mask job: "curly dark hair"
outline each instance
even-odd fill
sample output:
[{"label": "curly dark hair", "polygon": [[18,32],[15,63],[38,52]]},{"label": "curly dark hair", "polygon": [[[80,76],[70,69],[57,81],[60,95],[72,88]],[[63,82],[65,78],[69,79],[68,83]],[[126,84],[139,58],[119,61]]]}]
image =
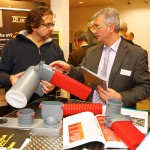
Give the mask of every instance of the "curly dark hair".
[{"label": "curly dark hair", "polygon": [[50,14],[51,15],[55,17],[55,15],[52,10],[51,10],[47,7],[43,6],[39,6],[39,7],[32,9],[28,14],[26,19],[25,20],[25,27],[27,30],[29,34],[31,34],[33,30],[31,29],[34,28],[38,28],[40,26],[42,19],[43,16],[46,15]]}]

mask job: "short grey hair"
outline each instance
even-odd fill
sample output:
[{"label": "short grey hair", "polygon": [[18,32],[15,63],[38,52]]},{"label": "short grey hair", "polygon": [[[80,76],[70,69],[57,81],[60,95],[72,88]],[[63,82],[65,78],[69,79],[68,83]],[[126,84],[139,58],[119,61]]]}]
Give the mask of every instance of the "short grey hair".
[{"label": "short grey hair", "polygon": [[119,32],[120,26],[120,20],[119,13],[115,8],[111,8],[110,7],[100,10],[93,15],[94,18],[96,18],[100,16],[100,15],[104,15],[104,22],[106,25],[110,24],[114,24],[115,28],[115,31],[118,32]]}]

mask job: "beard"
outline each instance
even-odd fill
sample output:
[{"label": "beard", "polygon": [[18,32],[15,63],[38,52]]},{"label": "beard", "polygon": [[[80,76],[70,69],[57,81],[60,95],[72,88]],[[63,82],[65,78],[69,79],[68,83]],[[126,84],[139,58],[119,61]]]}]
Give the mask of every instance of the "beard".
[{"label": "beard", "polygon": [[47,34],[46,35],[41,37],[43,40],[46,40],[50,38],[51,32]]},{"label": "beard", "polygon": [[53,31],[50,31],[47,33],[36,32],[36,34],[40,39],[45,41],[45,40],[49,39],[52,32]]}]

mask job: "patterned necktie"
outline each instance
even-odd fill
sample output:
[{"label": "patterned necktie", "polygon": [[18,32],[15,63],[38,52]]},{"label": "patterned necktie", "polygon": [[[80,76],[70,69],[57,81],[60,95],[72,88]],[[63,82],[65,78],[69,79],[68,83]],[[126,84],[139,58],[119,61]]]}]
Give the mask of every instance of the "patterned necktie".
[{"label": "patterned necktie", "polygon": [[107,69],[109,58],[109,54],[111,50],[111,48],[107,47],[105,47],[105,51],[104,62],[101,73],[101,77],[102,75],[105,79],[107,76]]},{"label": "patterned necktie", "polygon": [[[107,76],[107,70],[109,58],[109,54],[112,49],[108,47],[105,47],[104,50],[105,50],[104,61],[102,68],[101,73],[100,73],[102,77],[106,78]],[[102,103],[100,104],[105,105],[105,102],[100,99],[99,95],[97,90],[94,90],[93,97],[93,102],[96,103]]]}]

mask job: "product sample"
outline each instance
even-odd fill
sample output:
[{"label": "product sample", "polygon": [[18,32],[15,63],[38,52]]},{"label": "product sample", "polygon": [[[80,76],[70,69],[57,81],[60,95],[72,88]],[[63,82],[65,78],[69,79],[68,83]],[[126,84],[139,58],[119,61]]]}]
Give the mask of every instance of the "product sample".
[{"label": "product sample", "polygon": [[69,77],[64,74],[57,71],[55,71],[43,62],[39,62],[41,63],[36,66],[33,66],[29,67],[23,76],[18,79],[18,80],[11,88],[6,94],[6,99],[8,103],[14,107],[18,108],[22,108],[25,107],[28,101],[31,97],[34,92],[41,96],[45,93],[42,93],[42,87],[40,83],[41,80],[44,80],[49,82],[67,91],[83,100],[86,100],[87,96],[88,97],[92,90],[91,88],[79,82],[74,79]]},{"label": "product sample", "polygon": [[113,129],[118,136],[131,150],[135,150],[145,137],[145,135],[136,128],[132,123],[129,117],[130,116],[127,116],[120,114],[122,105],[122,102],[119,100],[113,99],[109,99],[106,104],[105,121],[105,125],[108,127]]},{"label": "product sample", "polygon": [[90,104],[86,103],[88,104],[64,104],[63,109],[63,116],[67,116],[76,114],[87,111],[91,112],[95,115],[100,114],[102,114],[102,104],[98,103],[88,103]]}]

